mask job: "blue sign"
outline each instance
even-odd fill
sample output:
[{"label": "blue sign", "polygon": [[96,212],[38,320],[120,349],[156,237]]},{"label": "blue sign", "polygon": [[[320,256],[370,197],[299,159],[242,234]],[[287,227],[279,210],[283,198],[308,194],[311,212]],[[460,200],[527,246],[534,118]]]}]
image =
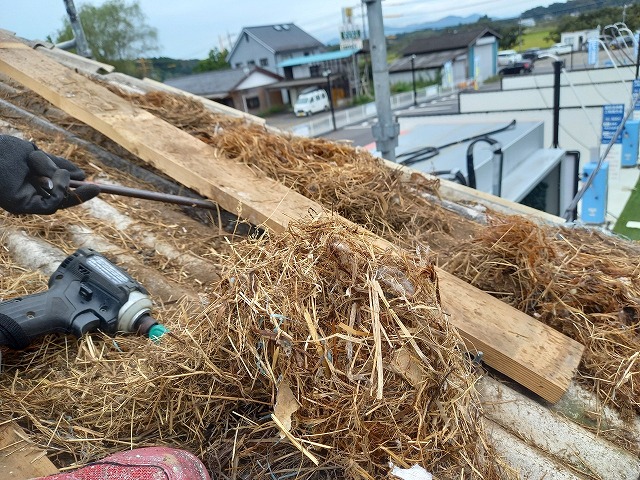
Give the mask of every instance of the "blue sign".
[{"label": "blue sign", "polygon": [[632,99],[635,103],[634,107],[634,111],[640,111],[640,101],[638,101],[638,97],[640,94],[640,79],[635,79],[633,80],[632,89]]},{"label": "blue sign", "polygon": [[[624,104],[610,104],[603,106],[603,115],[601,139],[601,145],[608,145],[618,129],[624,118]],[[621,134],[619,134],[614,143],[621,144],[622,140]]]}]

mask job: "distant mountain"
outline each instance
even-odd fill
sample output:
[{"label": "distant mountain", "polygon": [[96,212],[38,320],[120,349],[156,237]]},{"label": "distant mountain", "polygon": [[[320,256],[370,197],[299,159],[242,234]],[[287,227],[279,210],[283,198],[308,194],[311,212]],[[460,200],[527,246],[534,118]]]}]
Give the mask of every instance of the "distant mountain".
[{"label": "distant mountain", "polygon": [[413,24],[400,27],[385,27],[385,35],[392,35],[432,29],[436,30],[464,24],[476,23],[483,15],[473,14],[465,17],[455,16],[448,16],[436,21],[417,24]]}]

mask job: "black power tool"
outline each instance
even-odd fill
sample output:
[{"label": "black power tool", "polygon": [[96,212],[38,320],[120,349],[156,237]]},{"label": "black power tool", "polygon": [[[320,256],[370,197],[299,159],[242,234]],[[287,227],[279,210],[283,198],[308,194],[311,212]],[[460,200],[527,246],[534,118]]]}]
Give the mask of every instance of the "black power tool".
[{"label": "black power tool", "polygon": [[136,332],[156,340],[165,333],[166,329],[155,321],[149,312],[152,305],[147,290],[124,271],[114,265],[93,249],[81,248],[66,258],[52,275],[48,283],[49,289],[44,292],[12,299],[0,303],[0,344],[15,349],[24,349],[36,338],[53,333],[70,333],[78,337],[86,333],[98,330],[111,335],[121,332]]}]

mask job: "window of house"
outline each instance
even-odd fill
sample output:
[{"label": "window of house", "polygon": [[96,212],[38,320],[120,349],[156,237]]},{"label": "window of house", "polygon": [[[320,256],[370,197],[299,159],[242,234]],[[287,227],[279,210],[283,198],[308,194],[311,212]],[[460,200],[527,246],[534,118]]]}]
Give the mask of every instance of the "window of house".
[{"label": "window of house", "polygon": [[260,61],[260,65],[261,67],[265,67],[268,66],[268,59],[266,58],[261,58]]},{"label": "window of house", "polygon": [[242,67],[242,62],[238,62],[235,64],[235,68],[237,69]]},{"label": "window of house", "polygon": [[246,98],[246,104],[248,109],[258,109],[260,106],[260,102],[259,97],[255,96],[257,97],[250,97]]},{"label": "window of house", "polygon": [[248,66],[255,66],[255,61],[253,60],[251,60],[247,62],[248,64]]},{"label": "window of house", "polygon": [[316,77],[320,76],[320,68],[318,65],[314,65],[309,68],[311,78],[312,77]]}]

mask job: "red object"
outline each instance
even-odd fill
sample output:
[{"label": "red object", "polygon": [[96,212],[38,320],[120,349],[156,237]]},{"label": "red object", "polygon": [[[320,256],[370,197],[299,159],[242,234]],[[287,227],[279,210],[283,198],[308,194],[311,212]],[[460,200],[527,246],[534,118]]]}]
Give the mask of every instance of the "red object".
[{"label": "red object", "polygon": [[199,459],[187,451],[165,447],[146,447],[114,454],[76,470],[40,478],[48,480],[211,480],[205,467]]}]

